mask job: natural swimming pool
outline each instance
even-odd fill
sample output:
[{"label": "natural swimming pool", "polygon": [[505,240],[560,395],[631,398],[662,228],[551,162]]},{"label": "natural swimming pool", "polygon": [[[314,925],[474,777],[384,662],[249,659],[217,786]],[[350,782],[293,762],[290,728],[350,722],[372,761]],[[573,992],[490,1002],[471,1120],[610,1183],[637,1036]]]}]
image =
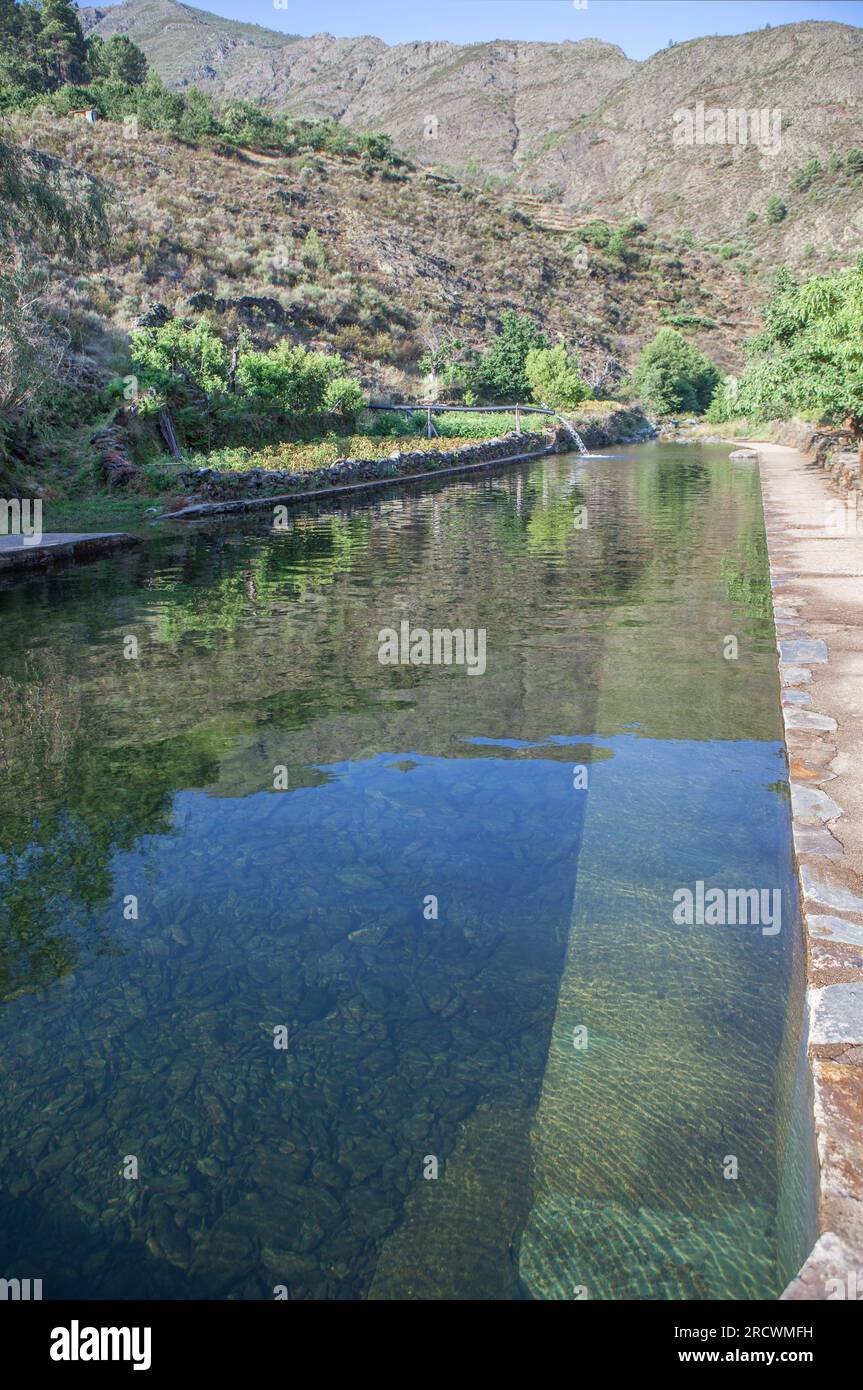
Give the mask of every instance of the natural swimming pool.
[{"label": "natural swimming pool", "polygon": [[[777,1296],[806,1251],[808,1146],[799,1101],[799,936],[769,586],[757,472],[728,462],[726,447],[656,445],[590,460],[568,455],[295,516],[283,533],[249,519],[159,534],[144,551],[28,581],[1,594],[0,1276],[43,1279],[44,1297],[272,1298],[275,1286],[296,1298],[732,1298]],[[782,928],[674,922],[674,893],[695,887],[781,892]],[[484,666],[382,663],[380,633],[406,622],[421,630],[484,631]]]}]

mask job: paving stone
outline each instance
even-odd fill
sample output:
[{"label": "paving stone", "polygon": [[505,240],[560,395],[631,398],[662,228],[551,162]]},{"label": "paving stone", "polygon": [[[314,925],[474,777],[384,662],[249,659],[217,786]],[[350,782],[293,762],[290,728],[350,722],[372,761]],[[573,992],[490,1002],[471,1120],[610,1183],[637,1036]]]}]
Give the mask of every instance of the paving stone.
[{"label": "paving stone", "polygon": [[812,679],[812,670],[805,666],[790,664],[780,660],[779,666],[780,678],[784,686],[793,686],[811,683]]},{"label": "paving stone", "polygon": [[844,919],[834,915],[809,914],[807,918],[807,925],[810,936],[827,941],[834,941],[863,948],[863,926],[849,922]]},{"label": "paving stone", "polygon": [[863,914],[863,899],[837,883],[825,879],[807,865],[802,865],[799,870],[805,896],[839,911],[849,911],[856,914]]},{"label": "paving stone", "polygon": [[863,982],[857,983],[844,983],[809,989],[810,1015],[809,1045],[844,1043],[852,1045],[863,1045]]},{"label": "paving stone", "polygon": [[787,639],[778,641],[779,652],[781,661],[795,664],[824,663],[828,662],[828,651],[826,643],[820,639]]},{"label": "paving stone", "polygon": [[806,825],[795,820],[793,826],[794,847],[798,856],[815,855],[832,858],[841,858],[844,852],[841,844],[827,828]]},{"label": "paving stone", "polygon": [[842,813],[841,808],[820,788],[798,784],[792,780],[791,785],[792,810],[795,817],[814,819],[824,822],[838,818]]},{"label": "paving stone", "polygon": [[787,707],[783,712],[786,727],[799,730],[817,732],[832,732],[836,730],[837,724],[833,718],[814,711]]}]

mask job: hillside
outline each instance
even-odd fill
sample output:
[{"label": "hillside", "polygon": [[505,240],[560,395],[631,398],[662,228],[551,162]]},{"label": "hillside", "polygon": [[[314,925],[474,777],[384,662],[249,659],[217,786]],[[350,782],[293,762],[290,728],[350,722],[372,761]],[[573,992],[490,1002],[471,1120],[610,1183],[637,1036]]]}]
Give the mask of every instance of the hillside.
[{"label": "hillside", "polygon": [[129,329],[145,306],[156,301],[188,313],[208,311],[228,328],[245,321],[264,343],[287,334],[297,341],[328,343],[358,367],[367,386],[415,394],[421,386],[422,327],[431,320],[451,327],[472,347],[486,346],[505,308],[535,315],[549,336],[580,347],[589,381],[607,381],[633,367],[638,350],[656,331],[657,323],[683,317],[685,330],[723,368],[740,366],[740,340],[757,326],[750,303],[761,269],[633,230],[619,251],[544,230],[511,205],[420,170],[371,172],[357,160],[329,155],[275,158],[199,147],[144,129],[136,142],[125,141],[120,125],[38,117],[15,119],[18,134],[100,180],[112,198],[115,236],[108,265],[74,277],[76,311],[120,330]]},{"label": "hillside", "polygon": [[[126,33],[141,45],[160,76],[179,89],[196,83],[220,99],[253,99],[298,117],[331,117],[357,129],[383,130],[416,161],[464,172],[486,172],[524,192],[542,191],[574,213],[641,218],[664,231],[686,229],[705,240],[739,231],[750,209],[761,216],[769,194],[784,196],[794,172],[815,155],[825,164],[832,153],[863,146],[863,30],[843,24],[807,22],[737,36],[700,38],[660,52],[644,62],[631,61],[618,47],[591,38],[558,44],[499,41],[468,46],[421,42],[390,46],[375,38],[294,37],[221,19],[168,0],[129,0],[115,9],[82,11],[95,34]],[[750,146],[674,147],[673,111],[700,101],[723,108],[768,109],[782,112],[782,140],[776,153]],[[860,245],[857,195],[811,208],[812,227],[790,222],[781,230],[779,250],[793,257],[809,242]]]}]

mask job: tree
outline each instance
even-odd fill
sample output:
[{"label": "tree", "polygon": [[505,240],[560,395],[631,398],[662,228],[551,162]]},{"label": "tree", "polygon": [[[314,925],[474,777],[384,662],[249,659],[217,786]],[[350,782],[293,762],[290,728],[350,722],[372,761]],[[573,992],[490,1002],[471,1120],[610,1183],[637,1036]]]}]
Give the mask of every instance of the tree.
[{"label": "tree", "polygon": [[[748,362],[738,384],[734,406],[735,413],[758,418],[783,418],[795,412],[814,421],[838,422],[849,419],[857,433],[863,433],[863,255],[851,270],[831,276],[814,276],[799,286],[785,270],[778,271],[765,315],[765,328],[746,348]],[[730,404],[720,394],[711,409],[717,419],[722,419]]]},{"label": "tree", "polygon": [[68,331],[46,312],[44,298],[48,285],[48,278],[45,272],[36,268],[22,251],[0,259],[0,449],[2,449],[2,418],[26,421],[37,415],[46,395],[56,391],[58,380],[62,378],[69,341]]},{"label": "tree", "polygon": [[429,376],[429,393],[432,398],[437,400],[440,375],[454,375],[446,372],[447,368],[453,366],[459,353],[463,350],[464,345],[447,326],[437,324],[433,321],[429,321],[421,328],[421,337],[425,350],[419,366]]},{"label": "tree", "polygon": [[577,354],[567,354],[565,347],[561,343],[553,348],[534,348],[528,352],[525,362],[525,371],[535,402],[561,409],[573,409],[589,395],[589,387],[579,374],[579,359]]},{"label": "tree", "polygon": [[148,67],[145,53],[126,35],[113,35],[106,41],[95,35],[87,42],[87,63],[92,78],[104,78],[126,83],[131,86],[141,86],[147,78]]},{"label": "tree", "polygon": [[23,424],[33,421],[55,401],[64,375],[69,333],[49,308],[46,298],[51,273],[35,253],[62,250],[82,258],[107,239],[107,219],[101,191],[91,179],[69,173],[58,159],[23,150],[0,135],[0,270],[0,451],[6,437]]},{"label": "tree", "polygon": [[490,349],[477,363],[472,374],[473,383],[477,390],[495,399],[519,400],[528,396],[531,388],[525,369],[527,354],[534,348],[545,349],[549,346],[544,334],[530,317],[519,315],[515,310],[507,310],[502,314],[500,330]]},{"label": "tree", "polygon": [[87,49],[81,28],[76,6],[69,0],[42,0],[39,13],[40,23],[38,46],[44,71],[49,87],[53,89],[68,83],[80,83],[87,78],[86,67]]},{"label": "tree", "polygon": [[39,49],[39,38],[41,31],[41,19],[39,11],[33,3],[16,4],[14,0],[0,0],[0,81],[12,88],[18,88],[28,95],[44,91],[46,86],[41,55]]},{"label": "tree", "polygon": [[104,243],[108,234],[106,204],[101,188],[94,180],[80,174],[70,173],[59,159],[21,148],[5,139],[0,131],[0,235],[12,245],[27,249],[34,238],[44,240],[46,247],[56,249],[58,241],[66,251],[82,253],[89,247]]},{"label": "tree", "polygon": [[345,381],[344,362],[340,356],[309,351],[284,339],[268,352],[249,351],[240,358],[237,370],[238,381],[247,394],[264,408],[308,414],[340,409],[339,399],[356,408],[356,396],[350,401],[342,385],[328,395],[328,390],[338,380]]},{"label": "tree", "polygon": [[682,412],[700,413],[706,410],[720,379],[719,371],[698,349],[675,330],[666,328],[659,331],[653,341],[642,350],[635,375],[635,383],[644,404],[653,412],[660,415]]},{"label": "tree", "polygon": [[202,319],[190,326],[180,319],[172,319],[160,327],[136,329],[130,336],[132,359],[138,369],[143,389],[153,388],[160,396],[178,395],[187,399],[190,387],[206,396],[228,392],[229,351],[209,323]]},{"label": "tree", "polygon": [[324,411],[337,413],[353,422],[366,403],[365,394],[359,382],[353,378],[345,376],[336,376],[326,386],[323,403]]}]

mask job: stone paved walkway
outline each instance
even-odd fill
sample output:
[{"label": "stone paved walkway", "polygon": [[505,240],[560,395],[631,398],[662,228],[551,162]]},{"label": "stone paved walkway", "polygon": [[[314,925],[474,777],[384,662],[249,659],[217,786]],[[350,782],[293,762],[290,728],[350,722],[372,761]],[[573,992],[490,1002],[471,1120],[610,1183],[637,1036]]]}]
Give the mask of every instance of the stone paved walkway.
[{"label": "stone paved walkway", "polygon": [[823,469],[793,449],[756,442],[763,493],[791,785],[794,845],[799,869],[806,936],[809,1054],[813,1077],[816,1131],[820,1166],[820,1240],[784,1298],[859,1298],[863,1292],[863,509],[840,497]]}]

